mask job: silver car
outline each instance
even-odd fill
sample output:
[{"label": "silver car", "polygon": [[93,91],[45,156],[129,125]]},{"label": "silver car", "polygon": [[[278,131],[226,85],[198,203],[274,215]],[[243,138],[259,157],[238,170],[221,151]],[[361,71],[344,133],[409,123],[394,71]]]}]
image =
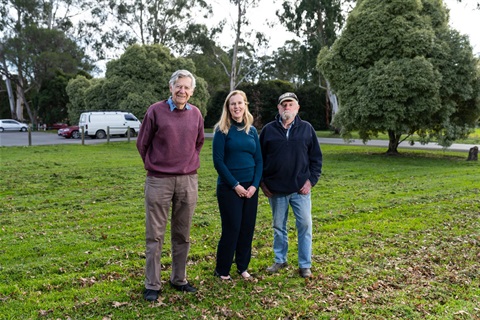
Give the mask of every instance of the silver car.
[{"label": "silver car", "polygon": [[26,132],[28,129],[28,125],[12,119],[0,119],[0,132],[7,131],[19,131]]}]

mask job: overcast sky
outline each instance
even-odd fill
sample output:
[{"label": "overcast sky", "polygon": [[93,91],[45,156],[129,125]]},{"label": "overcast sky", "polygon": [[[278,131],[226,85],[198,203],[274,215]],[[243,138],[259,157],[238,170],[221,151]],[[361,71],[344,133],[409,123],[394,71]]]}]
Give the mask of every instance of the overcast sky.
[{"label": "overcast sky", "polygon": [[477,1],[475,0],[463,0],[462,3],[459,3],[455,0],[444,0],[444,2],[450,10],[450,25],[461,33],[469,36],[471,45],[475,54],[480,55],[480,10],[475,10]]},{"label": "overcast sky", "polygon": [[[283,46],[285,40],[291,39],[294,35],[286,31],[284,26],[279,24],[275,13],[281,6],[282,0],[259,0],[260,4],[257,8],[249,9],[248,14],[249,19],[253,26],[258,30],[264,30],[265,33],[270,36],[270,52],[279,47]],[[460,4],[455,0],[444,0],[444,2],[450,10],[450,25],[461,33],[469,36],[474,53],[480,54],[480,10],[475,10],[477,0],[463,0]],[[214,17],[209,21],[216,21],[215,17],[224,18],[229,13],[230,22],[235,20],[236,11],[228,0],[213,0],[212,3],[214,7]],[[220,41],[223,45],[230,46],[233,44],[233,36],[229,31],[230,26],[226,26]],[[277,27],[272,29],[267,26],[267,22],[273,22],[277,24]]]}]

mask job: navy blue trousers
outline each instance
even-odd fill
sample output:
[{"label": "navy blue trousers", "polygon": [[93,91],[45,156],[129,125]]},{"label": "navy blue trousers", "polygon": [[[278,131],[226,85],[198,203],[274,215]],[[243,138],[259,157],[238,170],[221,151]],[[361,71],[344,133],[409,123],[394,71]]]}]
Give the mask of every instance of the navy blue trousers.
[{"label": "navy blue trousers", "polygon": [[[242,272],[247,270],[251,257],[251,249],[257,213],[258,201],[258,189],[251,198],[240,198],[233,189],[225,185],[221,184],[217,186],[217,197],[221,218],[222,231],[217,250],[217,254],[216,271],[221,275],[228,276],[235,256],[237,271]],[[250,186],[249,182],[245,184],[241,183],[246,189]]]}]

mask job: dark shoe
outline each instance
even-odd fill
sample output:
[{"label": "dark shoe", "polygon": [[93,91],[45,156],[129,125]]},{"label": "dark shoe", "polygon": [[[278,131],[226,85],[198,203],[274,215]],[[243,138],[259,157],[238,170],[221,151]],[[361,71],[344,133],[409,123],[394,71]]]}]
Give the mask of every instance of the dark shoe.
[{"label": "dark shoe", "polygon": [[311,272],[310,268],[299,268],[299,272],[300,276],[304,278],[308,278],[312,276],[312,272]]},{"label": "dark shoe", "polygon": [[287,262],[283,262],[285,263],[275,263],[271,266],[266,269],[268,271],[266,272],[274,273],[278,272],[281,269],[287,267]]},{"label": "dark shoe", "polygon": [[229,275],[225,276],[221,275],[216,271],[218,270],[214,270],[214,276],[219,278],[219,279],[224,281],[228,281],[232,280],[231,276]]},{"label": "dark shoe", "polygon": [[158,299],[159,293],[160,292],[159,290],[145,289],[144,294],[144,299],[148,301],[154,301]]},{"label": "dark shoe", "polygon": [[197,292],[197,289],[191,285],[191,284],[187,282],[186,284],[182,285],[176,285],[171,282],[170,283],[171,287],[172,287],[177,290],[183,292],[188,292],[192,293]]}]

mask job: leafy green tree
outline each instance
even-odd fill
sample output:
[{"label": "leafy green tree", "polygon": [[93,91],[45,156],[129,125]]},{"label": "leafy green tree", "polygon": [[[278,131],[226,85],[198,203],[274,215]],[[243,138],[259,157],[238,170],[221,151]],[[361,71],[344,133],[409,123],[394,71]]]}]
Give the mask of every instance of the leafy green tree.
[{"label": "leafy green tree", "polygon": [[[240,84],[245,81],[256,81],[264,60],[258,53],[260,48],[264,48],[268,42],[264,34],[251,28],[249,19],[248,10],[258,5],[258,0],[229,0],[235,7],[234,22],[232,20],[231,29],[234,33],[232,46],[227,46],[220,48],[215,45],[211,45],[207,48],[204,47],[203,54],[212,55],[214,63],[219,65],[229,80],[229,89],[233,90]],[[212,33],[212,39],[220,31],[226,23],[224,19],[218,28],[215,28]]]},{"label": "leafy green tree", "polygon": [[162,44],[170,48],[177,53],[186,54],[195,50],[195,42],[192,38],[203,36],[208,32],[205,26],[194,22],[200,15],[206,18],[212,13],[210,4],[203,0],[122,0],[118,1],[106,0],[101,0],[93,13],[97,21],[110,21],[102,35],[101,42],[97,41],[97,45],[103,45],[107,47],[120,48],[137,43],[143,45]]},{"label": "leafy green tree", "polygon": [[270,80],[268,81],[260,81],[257,83],[245,83],[238,87],[246,93],[250,103],[249,108],[255,120],[255,126],[262,128],[267,123],[273,120],[278,113],[277,104],[279,96],[285,92],[295,91],[294,87],[290,82],[279,80]]},{"label": "leafy green tree", "polygon": [[424,143],[435,137],[443,146],[448,146],[454,139],[465,136],[480,116],[479,93],[479,75],[472,49],[467,39],[449,28],[447,12],[441,0],[393,0],[388,2],[380,0],[361,0],[350,15],[343,33],[330,50],[325,48],[319,55],[318,66],[329,79],[339,98],[341,107],[334,120],[335,124],[341,127],[343,137],[349,138],[351,131],[358,130],[361,138],[366,141],[380,133],[388,132],[389,138],[388,154],[398,154],[398,145],[414,133],[420,134]]},{"label": "leafy green tree", "polygon": [[344,9],[349,3],[355,2],[355,0],[302,0],[294,2],[284,1],[282,6],[283,10],[276,13],[282,24],[286,26],[288,30],[306,40],[301,46],[297,46],[297,73],[302,82],[311,82],[320,84],[320,77],[316,68],[316,59],[318,54],[323,47],[330,47],[334,42],[339,32],[344,24],[346,13]]},{"label": "leafy green tree", "polygon": [[[111,60],[107,65],[106,78],[88,80],[82,76],[70,81],[67,87],[67,92],[70,98],[69,117],[78,121],[79,114],[83,111],[98,110],[122,110],[132,112],[139,118],[143,117],[146,110],[153,103],[170,96],[169,86],[168,82],[173,72],[179,69],[186,69],[195,74],[195,65],[190,59],[176,58],[170,53],[169,49],[161,45],[134,45],[127,48],[123,55],[119,59]],[[198,107],[205,117],[206,111],[206,106],[209,96],[205,79],[196,76],[196,88],[190,102]]]},{"label": "leafy green tree", "polygon": [[67,105],[69,121],[72,123],[78,124],[81,112],[89,110],[86,105],[85,98],[85,93],[88,88],[92,85],[91,80],[87,79],[84,75],[80,75],[70,80],[66,88],[66,91],[69,98],[69,102]]},{"label": "leafy green tree", "polygon": [[45,81],[44,84],[38,92],[33,98],[34,104],[38,107],[37,111],[38,117],[42,119],[44,123],[49,124],[57,122],[70,122],[68,118],[68,111],[67,106],[69,102],[67,93],[66,92],[66,88],[68,81],[76,76],[76,74],[67,74],[61,70],[57,70],[54,76]]},{"label": "leafy green tree", "polygon": [[[23,121],[23,106],[24,106],[32,123],[36,122],[39,111],[43,106],[37,104],[32,106],[32,102],[40,103],[43,99],[36,99],[37,94],[49,80],[54,78],[57,69],[67,73],[75,73],[79,70],[91,70],[92,66],[87,56],[65,32],[71,25],[66,15],[61,17],[56,16],[59,2],[67,9],[72,7],[79,2],[74,0],[53,2],[5,0],[0,3],[0,12],[2,16],[0,27],[2,34],[0,41],[0,59],[2,63],[0,67],[0,73],[8,79],[7,84],[8,89],[14,88],[16,93],[9,89],[11,110],[14,103],[18,106],[16,112],[11,113]],[[89,1],[82,1],[83,5]]]},{"label": "leafy green tree", "polygon": [[283,46],[273,53],[271,57],[268,58],[262,69],[262,71],[259,76],[260,80],[279,79],[291,82],[296,86],[300,86],[305,80],[307,78],[308,68],[305,64],[307,62],[303,58],[304,45],[296,40],[289,40]]},{"label": "leafy green tree", "polygon": [[295,55],[295,59],[291,61],[291,65],[296,71],[296,82],[301,84],[306,83],[313,83],[318,85],[326,91],[325,100],[325,115],[326,125],[330,127],[330,117],[333,116],[338,107],[337,98],[331,89],[330,82],[325,77],[321,75],[316,67],[316,59],[319,53],[322,48],[329,47],[333,44],[344,24],[346,14],[350,9],[350,5],[357,0],[325,0],[321,1],[311,0],[301,0],[292,3],[288,1],[283,2],[283,12],[277,12],[277,15],[282,23],[286,26],[288,30],[305,39],[304,43],[300,44],[290,52]]},{"label": "leafy green tree", "polygon": [[326,94],[325,90],[317,85],[313,84],[306,84],[296,89],[296,93],[299,99],[300,108],[299,113],[303,120],[309,121],[316,130],[329,130],[329,124],[327,123],[326,112],[326,105],[322,102],[326,100],[325,94]]},{"label": "leafy green tree", "polygon": [[[245,82],[239,85],[237,89],[245,91],[249,101],[249,109],[254,117],[254,125],[259,129],[263,127],[263,125],[273,120],[278,112],[277,105],[277,98],[283,93],[289,91],[294,91],[294,87],[290,82],[279,80],[268,80],[266,81],[260,81],[256,83],[249,82]],[[220,118],[224,101],[230,91],[226,88],[222,90],[219,90],[213,94],[209,103],[208,113],[205,119],[205,127],[212,127]]]},{"label": "leafy green tree", "polygon": [[[66,73],[71,73],[75,74],[78,70],[91,68],[83,51],[79,49],[73,41],[65,37],[64,33],[58,30],[42,29],[37,28],[34,24],[23,28],[16,36],[6,39],[1,53],[7,62],[11,69],[1,69],[1,73],[13,81],[18,94],[28,113],[31,122],[35,124],[40,111],[44,106],[37,104],[43,101],[42,99],[30,100],[45,86],[47,82],[54,78],[57,71],[60,70]],[[29,98],[26,96],[29,92]]]},{"label": "leafy green tree", "polygon": [[[208,92],[212,95],[217,91],[223,91],[229,89],[229,79],[223,68],[221,64],[220,65],[213,54],[196,53],[189,56],[195,64],[196,68],[196,73],[201,77],[207,81],[208,87]],[[221,52],[221,49],[217,47],[217,52]]]}]

